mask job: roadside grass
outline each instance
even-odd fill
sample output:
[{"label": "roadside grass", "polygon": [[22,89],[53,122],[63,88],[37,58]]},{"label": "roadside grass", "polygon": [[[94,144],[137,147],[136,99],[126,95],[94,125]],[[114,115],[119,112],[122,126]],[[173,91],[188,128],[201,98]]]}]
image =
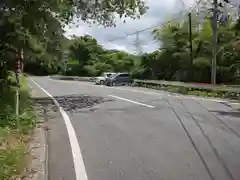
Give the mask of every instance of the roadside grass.
[{"label": "roadside grass", "polygon": [[[30,93],[27,84],[26,77],[21,76],[21,87],[19,92],[20,96],[19,123],[20,126],[18,127],[17,119],[15,113],[16,87],[11,86],[7,84],[2,85],[0,95],[0,180],[12,180],[17,178],[23,176],[28,158],[28,150],[27,145],[30,138],[31,133],[36,124],[36,118],[34,112],[33,105],[30,99]],[[15,78],[13,73],[10,73],[9,80],[7,81],[11,83],[15,81],[14,78]]]},{"label": "roadside grass", "polygon": [[221,98],[225,99],[238,100],[239,102],[240,98],[240,91],[224,91],[220,89],[217,88],[213,90],[211,90],[199,87],[187,87],[179,85],[168,85],[155,82],[138,80],[135,82],[135,86],[143,87],[148,88],[166,91],[173,93],[183,94],[186,95],[190,95],[206,97]]}]

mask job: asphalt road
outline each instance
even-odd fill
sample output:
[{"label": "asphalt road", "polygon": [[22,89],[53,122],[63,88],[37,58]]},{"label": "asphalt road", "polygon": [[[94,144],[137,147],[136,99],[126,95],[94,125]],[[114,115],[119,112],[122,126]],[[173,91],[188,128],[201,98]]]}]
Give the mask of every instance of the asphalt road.
[{"label": "asphalt road", "polygon": [[[49,180],[78,180],[82,179],[95,180],[240,180],[240,103],[220,102],[216,100],[205,100],[201,98],[178,96],[165,92],[133,87],[109,87],[94,85],[90,83],[82,82],[52,80],[46,77],[31,77],[35,82],[53,96],[68,115],[77,139],[75,143],[71,142],[71,135],[67,130],[68,126],[57,109],[52,103],[50,98],[38,87],[32,82],[30,82],[33,89],[38,92],[38,96],[34,97],[37,102],[48,108],[52,115],[48,120],[49,126],[49,153],[48,157],[49,173]],[[85,169],[79,165],[77,174],[75,165],[83,160]],[[76,144],[79,144],[81,152],[73,151]]]}]

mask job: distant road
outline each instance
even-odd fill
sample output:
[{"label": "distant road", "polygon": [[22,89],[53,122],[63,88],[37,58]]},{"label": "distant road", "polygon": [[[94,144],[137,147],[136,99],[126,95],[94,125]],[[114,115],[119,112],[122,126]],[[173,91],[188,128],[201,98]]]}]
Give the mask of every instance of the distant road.
[{"label": "distant road", "polygon": [[[240,180],[240,104],[215,100],[171,95],[170,93],[134,87],[110,87],[94,85],[88,82],[52,80],[46,77],[31,77],[35,82],[29,81],[33,89],[39,93],[34,99],[48,107],[53,106],[48,96],[52,96],[61,107],[60,112],[56,111],[56,107],[51,107],[48,113],[52,116],[49,120],[49,180],[149,180]],[[44,94],[43,90],[47,91],[48,95]]]}]

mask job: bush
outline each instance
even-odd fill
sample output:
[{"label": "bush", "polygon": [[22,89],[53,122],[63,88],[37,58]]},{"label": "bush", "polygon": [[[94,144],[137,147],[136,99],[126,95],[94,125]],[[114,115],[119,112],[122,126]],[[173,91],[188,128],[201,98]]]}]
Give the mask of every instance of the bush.
[{"label": "bush", "polygon": [[53,74],[57,74],[58,73],[60,68],[56,67],[52,66],[54,65],[50,66],[45,64],[41,64],[38,62],[29,62],[25,65],[24,70],[24,72],[35,75],[42,76]]},{"label": "bush", "polygon": [[[35,126],[36,120],[32,104],[29,97],[30,95],[25,76],[21,76],[21,88],[19,92],[20,96],[20,102],[19,121],[20,127],[18,126],[17,119],[15,113],[15,97],[16,87],[9,86],[7,83],[2,86],[0,97],[0,165],[1,163],[0,170],[0,180],[7,180],[15,178],[21,174],[25,166],[27,154],[26,142],[27,142],[28,135]],[[9,83],[14,81],[14,75],[12,72],[8,79]]]}]

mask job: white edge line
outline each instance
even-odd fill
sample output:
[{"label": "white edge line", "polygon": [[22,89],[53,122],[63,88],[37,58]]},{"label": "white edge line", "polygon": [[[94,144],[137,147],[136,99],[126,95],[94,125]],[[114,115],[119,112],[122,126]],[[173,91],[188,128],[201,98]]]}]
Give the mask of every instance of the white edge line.
[{"label": "white edge line", "polygon": [[74,166],[75,170],[76,180],[88,180],[84,163],[80,148],[75,131],[71,122],[70,119],[67,114],[54,97],[48,92],[34,81],[33,79],[29,78],[36,86],[42,90],[45,94],[51,98],[58,108],[64,120],[68,134],[72,152]]},{"label": "white edge line", "polygon": [[134,104],[136,104],[150,108],[156,108],[154,106],[145,104],[143,103],[141,103],[128,99],[117,96],[111,95],[107,95],[110,97],[111,97],[125,101],[130,102]]}]

